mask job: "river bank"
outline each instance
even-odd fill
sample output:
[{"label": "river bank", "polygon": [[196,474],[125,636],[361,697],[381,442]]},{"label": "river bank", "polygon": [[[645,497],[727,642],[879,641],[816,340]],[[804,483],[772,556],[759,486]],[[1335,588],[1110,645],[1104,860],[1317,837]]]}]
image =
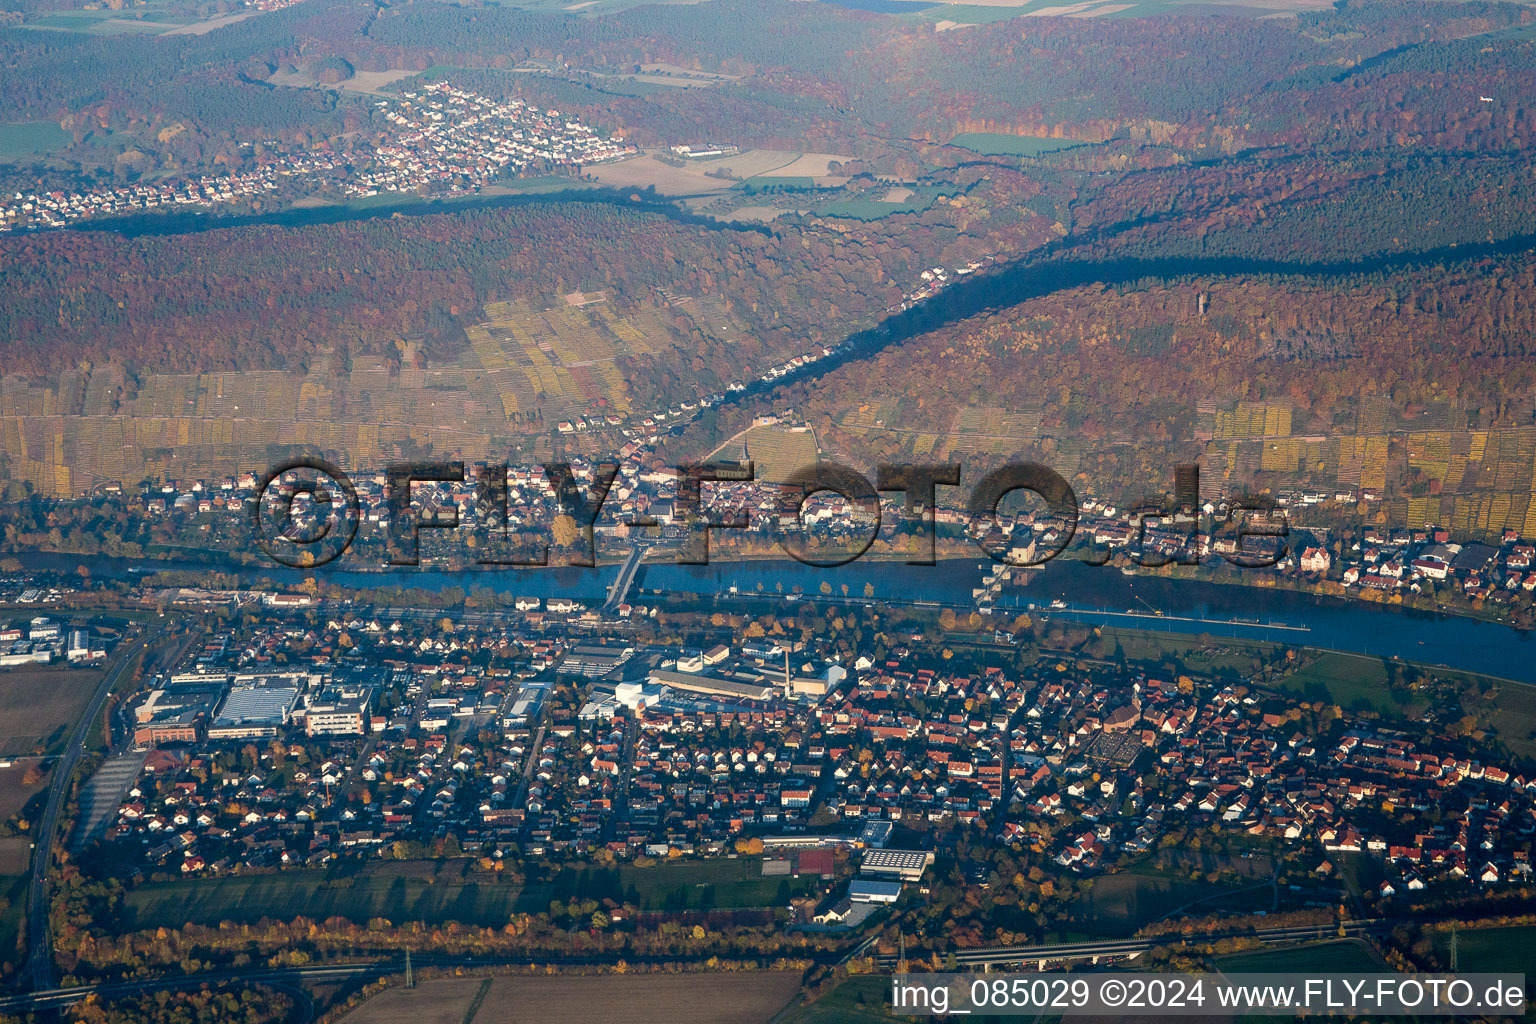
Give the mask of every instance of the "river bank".
[{"label": "river bank", "polygon": [[[1002,626],[1020,614],[1100,625],[1132,626],[1164,632],[1258,640],[1415,661],[1536,683],[1536,637],[1501,624],[1437,612],[1380,605],[1289,590],[1138,574],[1131,577],[1111,568],[1058,559],[1030,573],[1022,586],[1008,585],[997,592],[992,605]],[[860,561],[831,570],[785,561],[716,562],[705,567],[651,562],[641,567],[631,599],[645,602],[682,594],[729,601],[796,599],[974,610],[973,592],[995,567],[985,559],[947,559],[933,566],[911,566],[899,561]],[[481,588],[503,595],[602,602],[620,566],[455,570],[420,567],[375,571],[330,567],[312,570],[46,553],[13,555],[25,570],[71,576],[83,565],[94,579],[143,582],[159,571],[227,574],[245,587],[266,579],[279,587],[296,587],[311,577],[324,584],[367,591],[395,588],[439,593],[454,587],[465,593]]]}]

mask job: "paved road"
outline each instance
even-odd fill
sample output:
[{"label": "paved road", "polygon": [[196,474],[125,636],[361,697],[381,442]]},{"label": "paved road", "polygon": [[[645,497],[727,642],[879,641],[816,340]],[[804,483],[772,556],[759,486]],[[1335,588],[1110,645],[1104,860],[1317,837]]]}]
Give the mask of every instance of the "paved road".
[{"label": "paved road", "polygon": [[[0,998],[0,1011],[19,1012],[73,1005],[93,995],[103,999],[146,992],[177,990],[227,982],[268,985],[292,992],[299,983],[374,978],[403,971],[404,956],[371,963],[321,965],[286,969],[224,970],[133,981],[38,990],[29,994]],[[1178,935],[1155,939],[1133,939],[1048,946],[1019,946],[956,950],[956,960],[962,967],[1033,963],[1042,959],[1064,960],[1130,956],[1160,944],[1181,941]],[[465,957],[425,952],[412,955],[416,967],[461,968],[540,965],[553,966],[588,966],[612,961],[602,957]],[[1337,937],[1337,926],[1309,926],[1261,930],[1242,934],[1262,942],[1290,942]],[[1375,919],[1346,922],[1346,933],[1355,936],[1385,930],[1392,923]],[[659,957],[630,957],[629,962],[656,965],[687,963],[696,968],[698,961]],[[895,970],[897,957],[882,956],[874,958],[879,970]],[[825,954],[816,958],[828,962],[846,962],[847,956]],[[861,954],[871,947],[873,936],[853,950]],[[1200,936],[1201,941],[1222,936]]]},{"label": "paved road", "polygon": [[[357,979],[364,980],[404,972],[404,955],[376,962],[324,965],[277,969],[222,970],[130,981],[45,989],[0,999],[0,1012],[23,1013],[32,1010],[65,1007],[95,996],[103,1000],[145,992],[174,991],[224,983],[273,986],[294,993],[299,984]],[[620,957],[543,956],[523,957],[472,957],[427,953],[412,953],[414,968],[430,967],[443,969],[521,966],[588,967],[616,962]],[[656,966],[681,965],[697,967],[700,961],[666,957],[630,957],[625,958],[628,963]]]},{"label": "paved road", "polygon": [[104,676],[86,711],[78,721],[53,772],[45,811],[37,831],[32,857],[32,880],[29,899],[28,937],[31,944],[29,966],[35,992],[53,988],[53,969],[49,936],[49,903],[47,893],[47,875],[51,860],[51,847],[58,830],[58,821],[71,777],[84,748],[84,742],[92,726],[100,717],[107,698],[134,657],[161,635],[157,633],[143,640],[125,640],[114,665]]},{"label": "paved road", "polygon": [[[148,755],[148,748],[132,747],[134,722],[128,711],[128,701],[123,701],[118,708],[116,720],[108,723],[110,732],[106,740],[113,753],[82,788],[74,831],[70,839],[70,852],[78,852],[97,838],[113,821],[122,799],[137,777]],[[181,646],[168,657],[163,650],[152,660],[147,654],[142,667],[146,678],[161,669],[179,665],[204,635],[203,628],[192,628]],[[159,639],[159,634],[145,641],[147,648]]]},{"label": "paved road", "polygon": [[[1215,941],[1224,937],[1243,937],[1266,943],[1291,942],[1338,937],[1338,925],[1290,927],[1186,937],[1179,935],[1038,946],[1018,946],[959,949],[953,951],[957,963],[962,966],[1030,964],[1040,961],[1058,961],[1130,956],[1146,952],[1154,947],[1188,941]],[[1375,919],[1347,922],[1344,929],[1352,937],[1385,929],[1386,923]],[[889,971],[896,967],[898,957],[886,955],[875,958],[876,966]]]},{"label": "paved road", "polygon": [[642,541],[636,541],[622,565],[619,574],[610,587],[606,600],[601,609],[603,613],[608,614],[615,612],[624,600],[637,574],[642,560],[650,545]]}]

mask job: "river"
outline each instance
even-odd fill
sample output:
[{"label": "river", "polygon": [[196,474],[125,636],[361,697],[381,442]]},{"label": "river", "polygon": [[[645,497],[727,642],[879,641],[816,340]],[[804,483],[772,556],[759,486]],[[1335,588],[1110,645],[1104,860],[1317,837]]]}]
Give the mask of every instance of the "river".
[{"label": "river", "polygon": [[[1031,573],[1026,586],[1004,588],[994,604],[998,609],[1104,625],[1269,641],[1424,662],[1536,683],[1536,636],[1493,622],[1284,590],[1144,575],[1126,576],[1116,569],[1060,558]],[[703,567],[658,563],[644,565],[636,586],[647,594],[686,593],[735,597],[819,596],[824,581],[836,600],[863,600],[867,585],[871,600],[894,604],[928,603],[966,609],[989,566],[976,559],[945,560],[932,567],[866,559],[831,570],[782,561],[722,562]],[[602,599],[618,568],[616,563],[595,568],[443,570],[426,567],[380,572],[330,566],[308,572],[277,567],[243,568],[212,562],[142,560],[44,553],[16,555],[27,570],[72,574],[83,564],[98,579],[144,578],[144,570],[226,571],[248,582],[263,578],[291,587],[311,575],[326,583],[349,587],[478,588],[539,598]]]},{"label": "river", "polygon": [[[1044,613],[1085,622],[1280,641],[1382,657],[1394,656],[1535,682],[1536,638],[1498,624],[1287,591],[1144,576],[1126,577],[1115,570],[1059,559],[1034,575],[1026,591],[1004,591],[995,606],[1023,610],[1033,604]],[[1292,273],[1329,277],[1522,251],[1536,244],[1536,234],[1510,237],[1438,251],[1379,255],[1352,262],[1301,264],[1242,258],[1119,259],[1075,262],[1068,258],[1073,238],[999,271],[966,279],[931,299],[850,336],[836,354],[770,385],[758,382],[725,402],[749,401],[761,391],[829,368],[945,324],[1083,282],[1114,283],[1206,273]],[[865,560],[832,571],[787,562],[723,563],[700,569],[672,565],[647,565],[637,585],[650,591],[714,594],[794,591],[816,594],[825,580],[836,596],[861,597],[867,584],[876,600],[897,603],[921,601],[966,608],[983,572],[977,560],[956,560],[925,568]],[[331,207],[240,217],[150,215],[81,225],[81,229],[117,231],[126,235],[188,231],[253,224],[294,226],[399,214],[409,215],[576,200],[632,206],[721,230],[733,229],[648,197],[637,204],[608,189],[569,194],[478,197],[452,204],[414,201],[372,210]],[[431,589],[483,587],[535,597],[602,598],[617,566],[588,570],[565,569],[450,572],[428,569],[376,573],[331,566],[315,574],[329,582],[354,587],[402,586]],[[131,561],[56,555],[22,555],[24,566],[70,572],[83,563],[99,576],[127,576]],[[274,569],[240,571],[243,579],[261,575],[292,586],[304,576],[298,571]],[[147,562],[145,567],[199,570],[224,567],[191,562]]]}]

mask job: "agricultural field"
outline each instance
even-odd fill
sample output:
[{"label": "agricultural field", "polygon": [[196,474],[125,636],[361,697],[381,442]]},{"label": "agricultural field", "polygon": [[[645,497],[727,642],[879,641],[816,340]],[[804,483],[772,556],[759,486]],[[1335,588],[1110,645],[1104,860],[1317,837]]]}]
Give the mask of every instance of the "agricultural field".
[{"label": "agricultural field", "polygon": [[[274,874],[201,879],[143,885],[126,894],[124,914],[128,926],[137,929],[189,922],[212,925],[225,920],[251,924],[266,916],[289,921],[300,914],[319,917],[341,916],[358,922],[381,916],[391,920],[457,921],[479,925],[502,923],[518,909],[523,890],[514,885],[465,879],[458,864],[408,863],[371,866],[352,876],[334,876],[322,871],[293,871]],[[548,909],[546,901],[535,909]]]},{"label": "agricultural field", "polygon": [[225,920],[249,924],[267,916],[288,921],[297,916],[341,916],[357,922],[380,916],[393,921],[456,922],[485,926],[503,924],[510,914],[547,912],[552,901],[604,897],[631,902],[644,911],[774,908],[813,886],[812,879],[762,877],[757,859],[663,862],[649,868],[625,867],[609,871],[564,870],[549,878],[532,878],[521,886],[469,871],[465,861],[385,862],[348,874],[310,870],[144,884],[128,892],[124,914],[131,928],[140,929],[185,922],[213,925]]},{"label": "agricultural field", "polygon": [[1223,971],[1233,973],[1295,972],[1370,973],[1382,971],[1384,967],[1364,943],[1357,940],[1341,940],[1322,943],[1237,953],[1219,957],[1215,963]]},{"label": "agricultural field", "polygon": [[801,979],[797,972],[743,972],[718,974],[604,976],[586,977],[506,977],[493,980],[486,1002],[492,1015],[476,1017],[477,1024],[529,1024],[557,1019],[575,1002],[584,1007],[581,1018],[599,1024],[748,1024],[769,1020],[797,995]]},{"label": "agricultural field", "polygon": [[22,875],[27,872],[29,864],[31,841],[26,835],[0,838],[0,879]]},{"label": "agricultural field", "polygon": [[[75,495],[102,481],[182,474],[209,478],[237,473],[275,444],[345,452],[360,465],[373,465],[393,451],[417,447],[478,452],[534,434],[547,435],[558,420],[595,412],[621,414],[635,406],[635,394],[613,363],[617,356],[659,354],[681,341],[672,324],[679,311],[710,338],[728,343],[746,330],[719,296],[670,296],[667,304],[620,313],[599,295],[556,301],[551,309],[524,303],[491,304],[467,331],[473,344],[448,360],[393,374],[382,360],[361,356],[340,379],[322,365],[305,377],[279,371],[148,375],[131,379],[112,367],[67,371],[50,383],[13,376],[0,378],[0,451],[11,457],[12,475],[46,496]],[[1393,525],[1447,522],[1458,535],[1496,537],[1506,524],[1536,535],[1536,504],[1529,490],[1536,473],[1536,428],[1483,431],[1398,430],[1384,407],[1361,408],[1357,433],[1320,440],[1293,435],[1291,406],[1270,401],[1202,411],[1200,429],[1212,436],[1204,462],[1214,481],[1232,487],[1262,472],[1292,473],[1303,466],[1319,487],[1387,485],[1410,467],[1442,482],[1442,495],[1391,498],[1386,505]],[[879,431],[897,436],[913,458],[1007,454],[1039,436],[1039,410],[967,407],[938,422],[914,397],[872,397],[843,415],[841,427],[857,437]],[[886,188],[886,200],[910,192],[900,203],[863,198],[823,207],[862,217],[923,202],[923,188]],[[731,181],[713,179],[718,216],[733,216],[743,201],[767,218],[781,211],[776,205],[752,202]],[[568,187],[565,179],[541,179],[514,186],[531,189]],[[804,160],[793,153],[773,156],[786,171]],[[779,200],[787,206],[802,202],[791,192]]]},{"label": "agricultural field", "polygon": [[25,27],[34,29],[75,32],[93,35],[151,34],[162,34],[178,27],[175,23],[138,18],[107,10],[71,10],[53,12],[31,19],[25,23]]},{"label": "agricultural field", "polygon": [[[1512,926],[1477,929],[1459,929],[1456,934],[1457,957],[1460,970],[1468,972],[1491,972],[1530,973],[1532,964],[1536,962],[1536,926]],[[1450,931],[1436,933],[1434,944],[1441,957],[1449,960]]]},{"label": "agricultural field", "polygon": [[599,187],[591,183],[559,175],[543,175],[510,179],[483,188],[481,194],[485,196],[524,194],[533,194],[591,189]]},{"label": "agricultural field", "polygon": [[1020,446],[1039,437],[1040,412],[1033,410],[1010,411],[995,407],[968,406],[960,409],[946,421],[936,418],[920,403],[909,396],[901,398],[874,398],[845,412],[840,423],[843,429],[857,436],[878,432],[892,433],[904,441],[913,457],[942,459],[950,456],[979,455],[1009,455],[1018,451]]},{"label": "agricultural field", "polygon": [[1282,403],[1242,402],[1229,410],[1216,410],[1211,414],[1213,421],[1211,428],[1217,439],[1230,439],[1260,437],[1289,437],[1292,432],[1293,407]]},{"label": "agricultural field", "polygon": [[301,446],[346,454],[350,466],[374,466],[398,451],[419,447],[482,453],[528,433],[549,433],[560,419],[594,413],[625,415],[632,410],[634,393],[614,361],[624,355],[645,357],[668,350],[682,341],[671,320],[680,312],[712,339],[729,342],[746,330],[720,296],[672,296],[667,303],[620,313],[600,293],[559,299],[548,309],[524,303],[490,303],[482,321],[465,329],[471,345],[444,361],[394,372],[378,357],[361,357],[339,378],[322,364],[303,377],[281,371],[187,374],[147,374],[132,381],[114,368],[67,372],[48,385],[16,377],[0,377],[0,451],[11,457],[11,474],[47,495],[73,495],[102,480],[133,480],[181,473],[206,479],[234,474],[265,461],[269,446]]},{"label": "agricultural field", "polygon": [[131,10],[87,9],[58,10],[37,15],[24,21],[24,27],[41,30],[64,31],[106,36],[133,34],[153,35],[166,34],[201,34],[252,16],[255,11],[244,11],[226,15],[203,18],[191,15],[169,13],[161,3],[135,5]]},{"label": "agricultural field", "polygon": [[0,756],[7,757],[57,753],[62,747],[70,729],[84,711],[101,678],[100,671],[57,668],[35,668],[0,672]]},{"label": "agricultural field", "polygon": [[54,122],[47,121],[0,123],[0,162],[17,163],[48,156],[70,144],[72,137]]},{"label": "agricultural field", "polygon": [[928,6],[917,16],[923,20],[934,22],[938,31],[961,29],[975,25],[986,25],[1020,16],[1023,12],[1021,7],[1004,7],[967,3],[942,3]]},{"label": "agricultural field", "polygon": [[648,155],[642,155],[628,160],[598,165],[590,170],[591,176],[604,185],[617,188],[642,190],[652,188],[662,195],[672,197],[718,196],[728,191],[735,182],[723,177],[714,177],[704,173],[710,168],[702,162],[693,162],[681,167],[673,166]]},{"label": "agricultural field", "polygon": [[[1281,681],[1280,686],[1310,700],[1323,700],[1346,709],[1369,708],[1389,718],[1415,717],[1426,708],[1426,699],[1415,695],[1406,703],[1398,703],[1390,687],[1387,666],[1380,659],[1334,652],[1321,653]],[[1527,684],[1435,667],[1425,669],[1435,678],[1458,685],[1466,710],[1484,727],[1491,727],[1497,739],[1517,757],[1536,758],[1536,688]]]},{"label": "agricultural field", "polygon": [[28,761],[13,765],[9,768],[0,769],[0,821],[6,821],[23,810],[27,802],[47,784],[46,774],[30,784],[26,782],[28,769],[34,762]]},{"label": "agricultural field", "polygon": [[347,80],[337,83],[322,83],[311,71],[301,70],[280,71],[271,76],[269,83],[276,85],[299,88],[323,88],[374,96],[391,96],[395,94],[389,87],[395,83],[420,73],[409,69],[389,69],[381,71],[355,71]]},{"label": "agricultural field", "polygon": [[789,207],[779,207],[764,205],[752,205],[734,208],[724,213],[708,212],[717,219],[728,222],[752,222],[765,223],[790,213],[803,213],[809,211],[793,209]]},{"label": "agricultural field", "polygon": [[643,911],[677,911],[711,909],[746,909],[778,907],[787,903],[787,896],[804,894],[819,883],[811,878],[763,877],[760,861],[755,858],[717,858],[666,862],[643,868],[627,865],[610,871],[562,870],[552,878],[530,883],[526,904],[576,898],[610,898],[634,904]]},{"label": "agricultural field", "polygon": [[794,972],[745,972],[671,975],[515,976],[423,980],[414,989],[392,988],[371,999],[345,1017],[347,1024],[534,1024],[557,1019],[577,1019],[598,1024],[758,1024],[771,1018],[797,995],[801,976]]},{"label": "agricultural field", "polygon": [[875,190],[863,197],[836,200],[817,207],[812,211],[820,216],[846,218],[869,221],[900,213],[917,213],[929,209],[942,193],[940,189],[924,187],[893,187],[882,190]]},{"label": "agricultural field", "polygon": [[690,207],[702,205],[733,191],[751,193],[765,187],[840,187],[848,178],[830,174],[829,163],[852,158],[833,154],[753,149],[732,155],[699,160],[690,160],[677,167],[648,154],[615,163],[603,164],[590,169],[596,180],[611,187],[640,189],[653,188],[663,196],[688,197]]},{"label": "agricultural field", "polygon": [[[1536,428],[1525,427],[1485,431],[1404,429],[1385,406],[1362,407],[1353,433],[1297,435],[1294,407],[1284,402],[1242,402],[1228,407],[1200,409],[1196,431],[1207,440],[1202,465],[1209,481],[1227,491],[1279,478],[1319,488],[1373,491],[1383,497],[1389,523],[1397,528],[1440,522],[1461,538],[1498,544],[1506,527],[1525,537],[1536,534]],[[1030,410],[974,407],[961,410],[950,424],[935,423],[930,412],[913,399],[872,395],[842,414],[841,426],[856,437],[879,431],[901,435],[916,458],[956,453],[1003,454],[1038,436],[1039,413]],[[870,220],[926,203],[923,187],[895,187],[879,193],[807,203],[815,214]],[[1437,482],[1441,493],[1403,493],[1397,485],[1408,476]],[[1454,421],[1459,414],[1446,405],[1415,417],[1414,423]],[[1064,442],[1058,456],[1065,459],[1082,453]]]},{"label": "agricultural field", "polygon": [[[18,945],[25,919],[29,873],[31,839],[25,835],[0,838],[0,964],[21,964],[24,952]],[[19,809],[25,798],[35,792],[41,786],[21,786],[19,776],[14,779],[16,792],[7,792],[11,770],[0,770],[0,820],[6,820]],[[0,979],[5,978],[9,971],[0,968]]]},{"label": "agricultural field", "polygon": [[255,16],[260,12],[253,10],[247,10],[222,15],[181,25],[166,33],[168,35],[203,35],[218,29],[247,19]]},{"label": "agricultural field", "polygon": [[890,982],[888,976],[861,976],[851,978],[815,1002],[798,1006],[782,1018],[782,1024],[865,1024],[914,1019],[910,1017],[893,1015],[886,1009],[890,1000]]},{"label": "agricultural field", "polygon": [[604,88],[609,91],[635,95],[647,95],[679,89],[692,89],[705,88],[740,79],[736,76],[694,70],[667,63],[643,64],[638,72],[619,73],[582,69],[576,69],[604,80]]},{"label": "agricultural field", "polygon": [[596,16],[609,14],[639,6],[655,4],[671,4],[690,5],[707,2],[710,0],[519,0],[518,7],[530,10],[571,13],[583,16]]},{"label": "agricultural field", "polygon": [[950,140],[949,144],[962,147],[984,155],[997,155],[1027,157],[1034,158],[1090,144],[1079,140],[989,133],[963,133]]},{"label": "agricultural field", "polygon": [[781,482],[797,469],[814,464],[819,454],[814,432],[809,430],[791,430],[774,426],[758,426],[748,430],[738,438],[716,450],[712,455],[729,460],[752,460],[755,464],[754,470],[756,479],[770,483]]},{"label": "agricultural field", "polygon": [[1268,910],[1272,905],[1272,895],[1267,887],[1244,892],[1235,892],[1247,886],[1191,880],[1188,876],[1147,867],[1139,867],[1132,870],[1098,877],[1090,891],[1079,900],[1076,911],[1076,924],[1087,934],[1127,937],[1142,925],[1159,920],[1184,907],[1199,903],[1191,912],[1212,913],[1219,911],[1238,912],[1260,909]]},{"label": "agricultural field", "polygon": [[363,1005],[345,1016],[347,1024],[469,1024],[473,1021],[490,1019],[490,1013],[478,1013],[484,1003],[483,992],[492,983],[491,979],[469,978],[435,978],[419,981],[414,988],[392,987],[366,1001]]},{"label": "agricultural field", "polygon": [[589,296],[571,294],[562,305],[539,311],[524,303],[493,303],[485,306],[486,321],[466,330],[479,374],[473,375],[473,389],[484,391],[482,404],[496,403],[508,420],[530,412],[551,420],[576,415],[600,407],[623,416],[631,410],[630,390],[614,361],[620,355],[652,355],[677,343],[672,330],[664,321],[658,308],[620,317],[599,295]]}]

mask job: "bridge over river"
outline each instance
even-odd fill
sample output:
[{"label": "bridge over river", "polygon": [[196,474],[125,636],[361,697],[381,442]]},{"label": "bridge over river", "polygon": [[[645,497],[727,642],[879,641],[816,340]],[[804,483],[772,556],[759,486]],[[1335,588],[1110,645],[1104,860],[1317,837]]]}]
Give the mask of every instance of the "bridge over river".
[{"label": "bridge over river", "polygon": [[608,589],[606,600],[601,609],[606,614],[613,614],[623,604],[638,573],[642,559],[649,548],[649,544],[643,541],[636,541],[622,565],[618,575]]}]

